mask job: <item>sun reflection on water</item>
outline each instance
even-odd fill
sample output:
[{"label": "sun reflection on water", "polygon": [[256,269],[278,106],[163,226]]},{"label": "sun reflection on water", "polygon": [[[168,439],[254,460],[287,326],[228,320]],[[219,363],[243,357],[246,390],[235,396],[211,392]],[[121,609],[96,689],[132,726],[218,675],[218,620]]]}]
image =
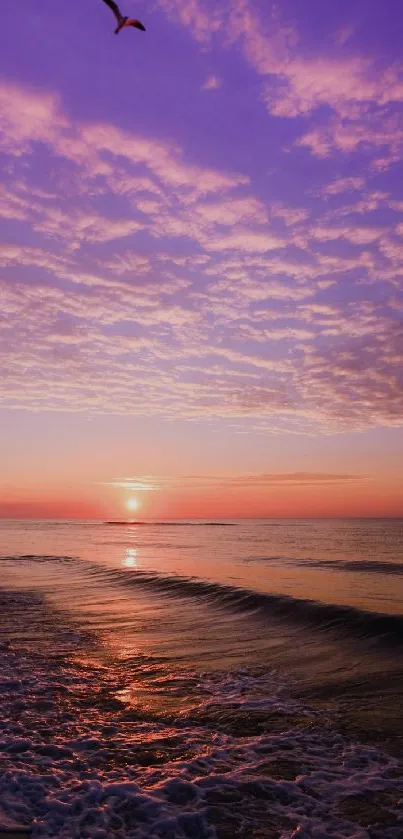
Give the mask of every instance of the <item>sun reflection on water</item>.
[{"label": "sun reflection on water", "polygon": [[137,568],[138,548],[127,548],[125,556],[123,559],[123,566],[130,568]]}]

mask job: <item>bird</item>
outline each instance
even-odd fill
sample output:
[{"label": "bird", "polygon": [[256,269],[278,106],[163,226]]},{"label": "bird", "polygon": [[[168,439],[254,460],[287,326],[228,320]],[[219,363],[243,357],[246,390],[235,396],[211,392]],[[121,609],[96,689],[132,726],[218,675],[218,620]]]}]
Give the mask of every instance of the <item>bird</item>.
[{"label": "bird", "polygon": [[138,20],[127,17],[122,15],[117,4],[114,0],[104,0],[107,6],[111,9],[115,16],[119,26],[115,30],[115,34],[119,34],[120,31],[125,27],[131,26],[136,28],[142,31],[146,31],[144,25]]}]

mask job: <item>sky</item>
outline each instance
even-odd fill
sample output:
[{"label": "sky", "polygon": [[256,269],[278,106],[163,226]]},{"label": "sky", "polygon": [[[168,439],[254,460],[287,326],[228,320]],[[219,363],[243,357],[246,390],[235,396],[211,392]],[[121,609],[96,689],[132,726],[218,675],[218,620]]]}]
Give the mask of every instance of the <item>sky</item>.
[{"label": "sky", "polygon": [[179,517],[403,515],[403,187],[403,65],[401,46],[403,14],[399,0],[337,2],[285,0],[279,5],[253,0],[121,0],[122,12],[142,20],[146,33],[129,28],[114,36],[115,19],[103,0],[5,0],[0,33],[0,243],[0,517]]}]

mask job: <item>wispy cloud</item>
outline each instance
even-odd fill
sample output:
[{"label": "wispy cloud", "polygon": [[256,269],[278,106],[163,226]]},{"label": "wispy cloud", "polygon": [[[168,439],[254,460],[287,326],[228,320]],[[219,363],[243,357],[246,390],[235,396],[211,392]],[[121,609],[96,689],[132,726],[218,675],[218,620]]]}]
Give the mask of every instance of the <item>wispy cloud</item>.
[{"label": "wispy cloud", "polygon": [[290,119],[309,115],[322,108],[328,109],[330,116],[304,134],[299,143],[318,157],[325,157],[336,150],[348,153],[363,147],[372,151],[374,169],[382,170],[400,159],[402,150],[401,111],[403,100],[403,65],[401,61],[391,61],[387,67],[379,62],[379,56],[364,54],[350,46],[357,24],[343,22],[337,31],[330,31],[327,42],[321,39],[315,51],[305,42],[298,19],[303,17],[302,9],[297,19],[293,8],[291,18],[287,19],[288,10],[287,5],[279,11],[275,6],[268,12],[260,13],[258,7],[247,0],[231,0],[228,6],[219,10],[208,10],[204,3],[192,0],[180,4],[175,0],[159,0],[161,7],[190,30],[197,41],[208,41],[215,32],[221,39],[224,48],[237,44],[248,64],[262,81],[262,97],[271,115]]},{"label": "wispy cloud", "polygon": [[106,482],[102,485],[133,491],[143,492],[165,490],[175,491],[184,489],[188,491],[216,490],[231,491],[258,490],[263,491],[274,487],[327,486],[347,484],[361,484],[371,482],[371,476],[351,473],[289,472],[284,473],[238,474],[229,476],[212,474],[190,475],[180,475],[118,479]]},{"label": "wispy cloud", "polygon": [[221,87],[222,83],[222,79],[215,75],[211,73],[205,80],[202,86],[202,90],[216,90]]},{"label": "wispy cloud", "polygon": [[5,175],[0,195],[0,211],[6,231],[0,251],[2,405],[33,410],[83,411],[261,423],[266,428],[325,431],[402,424],[401,278],[403,205],[396,184],[387,177],[387,168],[402,157],[401,101],[403,97],[400,62],[376,70],[375,58],[355,52],[355,36],[336,36],[334,25],[325,46],[308,49],[299,18],[288,23],[285,10],[272,9],[265,19],[247,0],[233,0],[228,7],[165,0],[160,3],[172,29],[182,25],[203,51],[210,47],[248,70],[246,86],[235,94],[227,80],[217,98],[199,90],[216,90],[224,73],[220,62],[197,68],[196,95],[211,119],[218,100],[251,102],[267,142],[256,164],[242,142],[234,155],[228,140],[239,114],[233,110],[224,149],[215,149],[216,133],[208,145],[187,142],[187,126],[181,143],[160,130],[130,129],[126,120],[72,116],[59,94],[10,82],[0,84],[1,147]]},{"label": "wispy cloud", "polygon": [[154,492],[160,490],[162,486],[166,483],[166,479],[156,478],[148,476],[138,476],[140,477],[127,478],[107,482],[102,482],[101,485],[124,489],[129,491],[144,492]]}]

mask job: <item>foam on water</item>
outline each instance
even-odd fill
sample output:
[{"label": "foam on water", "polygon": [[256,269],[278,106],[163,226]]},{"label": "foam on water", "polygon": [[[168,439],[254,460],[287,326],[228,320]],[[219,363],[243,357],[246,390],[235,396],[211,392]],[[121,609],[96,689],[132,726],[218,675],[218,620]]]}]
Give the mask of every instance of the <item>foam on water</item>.
[{"label": "foam on water", "polygon": [[[172,671],[151,655],[113,661],[103,656],[91,637],[58,618],[38,595],[11,593],[2,594],[2,618],[12,639],[0,647],[2,711],[0,729],[2,772],[0,779],[0,821],[32,826],[33,839],[58,836],[62,839],[147,839],[258,839],[401,839],[403,832],[403,768],[396,759],[372,747],[357,743],[341,735],[328,713],[312,709],[291,697],[286,679],[263,668],[244,668],[206,674]],[[18,634],[23,610],[25,622],[34,624],[41,645]],[[163,695],[187,698],[185,706],[161,702]],[[154,691],[160,698],[153,703]]]}]

